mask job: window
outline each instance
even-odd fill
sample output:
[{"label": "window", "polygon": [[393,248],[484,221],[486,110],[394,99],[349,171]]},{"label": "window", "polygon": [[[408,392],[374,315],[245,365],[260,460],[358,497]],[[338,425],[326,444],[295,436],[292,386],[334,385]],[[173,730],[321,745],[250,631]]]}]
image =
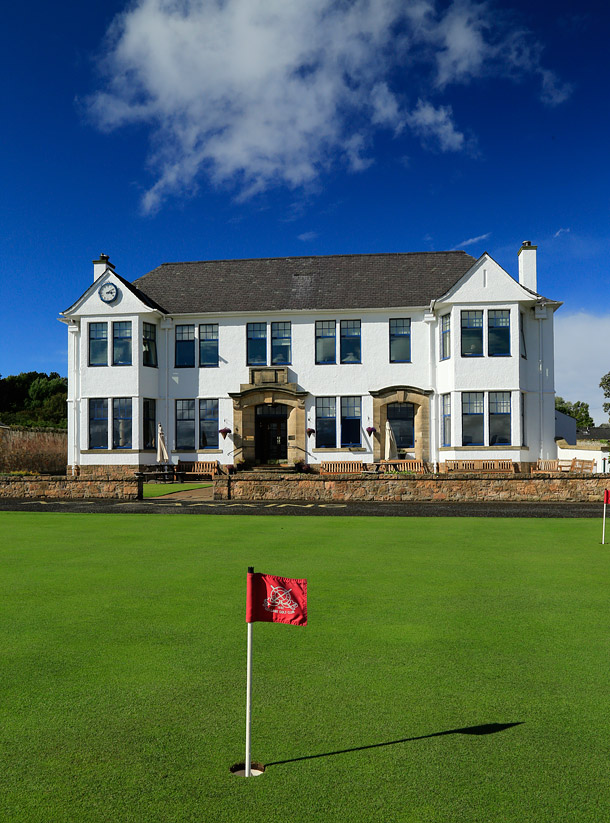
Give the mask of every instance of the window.
[{"label": "window", "polygon": [[176,400],[176,450],[195,450],[195,400]]},{"label": "window", "polygon": [[89,323],[89,366],[107,366],[108,362],[108,327],[107,323]]},{"label": "window", "polygon": [[441,338],[440,342],[441,360],[449,359],[451,352],[450,323],[450,314],[447,314],[440,317],[441,322],[440,329]]},{"label": "window", "polygon": [[107,399],[89,399],[89,449],[108,449],[108,403]]},{"label": "window", "polygon": [[316,448],[336,448],[336,401],[334,397],[321,397],[316,399]]},{"label": "window", "polygon": [[316,337],[316,355],[315,360],[316,364],[336,364],[336,321],[316,321],[315,331]]},{"label": "window", "polygon": [[266,323],[247,323],[247,365],[266,365],[267,361],[267,330]]},{"label": "window", "polygon": [[441,423],[442,427],[441,436],[441,442],[442,446],[451,446],[451,394],[445,394],[441,396]]},{"label": "window", "polygon": [[410,319],[390,319],[389,323],[390,343],[390,363],[405,362],[411,362],[411,346],[410,339],[411,323]]},{"label": "window", "polygon": [[510,356],[510,310],[488,310],[488,356]]},{"label": "window", "polygon": [[361,442],[360,424],[361,410],[361,401],[360,397],[341,397],[341,446],[345,447],[360,446]]},{"label": "window", "polygon": [[271,324],[271,365],[286,365],[291,363],[291,322],[277,322]]},{"label": "window", "polygon": [[480,392],[462,393],[462,446],[484,445],[484,394]]},{"label": "window", "polygon": [[387,419],[389,423],[398,449],[408,449],[414,447],[414,420],[415,412],[413,403],[404,403],[396,402],[387,405]]},{"label": "window", "polygon": [[461,311],[461,353],[463,357],[474,357],[483,356],[483,311]]},{"label": "window", "polygon": [[361,324],[360,320],[342,320],[340,323],[340,361],[342,364],[361,363]]},{"label": "window", "polygon": [[132,365],[131,327],[132,327],[131,321],[117,322],[113,323],[113,366]]},{"label": "window", "polygon": [[218,324],[203,324],[199,326],[199,363],[200,367],[217,367],[219,363],[218,348]]},{"label": "window", "polygon": [[113,403],[113,449],[130,449],[132,446],[132,402],[131,398],[114,398]]},{"label": "window", "polygon": [[156,325],[143,322],[143,365],[146,366],[157,367],[158,363],[157,358]]},{"label": "window", "polygon": [[178,368],[191,367],[195,366],[195,325],[177,325],[175,333],[175,366]]},{"label": "window", "polygon": [[201,399],[199,402],[199,449],[213,448],[217,449],[219,445],[218,404],[218,399]]},{"label": "window", "polygon": [[489,392],[489,440],[490,446],[497,445],[511,445],[511,396],[510,392]]},{"label": "window", "polygon": [[143,404],[143,449],[154,449],[156,445],[156,401],[153,399],[144,399]]},{"label": "window", "polygon": [[525,423],[526,423],[526,409],[525,411],[526,394],[521,392],[521,407],[520,411],[521,429],[521,445],[526,447],[527,443],[527,439]]},{"label": "window", "polygon": [[525,340],[524,325],[524,318],[523,314],[519,311],[519,328],[520,350],[520,356],[525,359],[527,359],[526,344]]}]

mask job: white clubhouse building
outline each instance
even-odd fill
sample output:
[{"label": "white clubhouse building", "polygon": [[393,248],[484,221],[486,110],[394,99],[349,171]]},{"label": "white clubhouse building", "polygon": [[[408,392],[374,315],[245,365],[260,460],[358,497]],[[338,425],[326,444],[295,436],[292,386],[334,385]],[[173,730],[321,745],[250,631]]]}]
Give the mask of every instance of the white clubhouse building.
[{"label": "white clubhouse building", "polygon": [[477,260],[462,251],[166,263],[131,283],[119,276],[105,254],[95,261],[93,281],[75,303],[60,314],[69,331],[68,465],[73,466],[142,466],[156,463],[156,426],[163,426],[171,461],[217,460],[222,464],[317,463],[336,460],[378,461],[384,457],[388,421],[400,456],[424,460],[434,469],[450,459],[510,459],[521,466],[556,457],[554,399],[553,315],[561,304],[537,294],[536,246],[524,242],[518,253],[518,281],[485,253]]}]

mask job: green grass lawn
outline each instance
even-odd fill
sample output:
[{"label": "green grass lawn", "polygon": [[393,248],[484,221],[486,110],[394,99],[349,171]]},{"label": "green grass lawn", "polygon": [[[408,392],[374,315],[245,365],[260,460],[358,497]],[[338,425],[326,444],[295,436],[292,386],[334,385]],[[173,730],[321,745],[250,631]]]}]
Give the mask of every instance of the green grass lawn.
[{"label": "green grass lawn", "polygon": [[[0,747],[0,821],[59,823],[206,821],[289,823],[321,821],[409,821],[525,823],[610,820],[609,740],[610,546],[600,546],[600,523],[589,520],[122,515],[1,513],[0,518]],[[248,780],[230,775],[229,766],[243,758],[245,698],[245,577],[248,564],[274,574],[309,578],[309,627],[254,624],[253,758],[269,764],[265,775]],[[493,724],[519,724],[493,734],[439,733]]]},{"label": "green grass lawn", "polygon": [[143,498],[145,499],[158,497],[177,492],[203,488],[208,488],[212,486],[212,483],[177,483],[163,484],[143,483]]}]

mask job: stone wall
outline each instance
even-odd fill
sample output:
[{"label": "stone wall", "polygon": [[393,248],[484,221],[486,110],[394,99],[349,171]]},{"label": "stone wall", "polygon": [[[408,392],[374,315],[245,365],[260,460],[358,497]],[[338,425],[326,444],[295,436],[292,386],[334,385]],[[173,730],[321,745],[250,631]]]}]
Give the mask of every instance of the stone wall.
[{"label": "stone wall", "polygon": [[610,485],[610,475],[572,475],[559,477],[499,475],[440,475],[417,477],[382,475],[341,475],[329,476],[298,474],[290,475],[276,475],[245,472],[217,479],[214,485],[214,498],[218,500],[278,500],[343,501],[422,502],[430,501],[473,502],[479,501],[530,502],[598,502],[603,500],[603,490]]},{"label": "stone wall", "polygon": [[[136,472],[141,470],[139,466],[131,465],[82,465],[76,467],[76,475],[82,479],[111,479],[115,480],[119,479],[130,480],[134,478]],[[72,472],[72,467],[68,466],[67,471],[69,476]]]},{"label": "stone wall", "polygon": [[29,471],[51,473],[59,473],[65,471],[67,455],[67,431],[54,429],[50,430],[23,429],[15,427],[0,427],[0,471]]},{"label": "stone wall", "polygon": [[132,471],[131,479],[106,477],[91,478],[44,476],[9,477],[0,475],[0,497],[5,498],[32,499],[91,499],[95,498],[129,500],[135,500],[139,498],[139,484]]}]

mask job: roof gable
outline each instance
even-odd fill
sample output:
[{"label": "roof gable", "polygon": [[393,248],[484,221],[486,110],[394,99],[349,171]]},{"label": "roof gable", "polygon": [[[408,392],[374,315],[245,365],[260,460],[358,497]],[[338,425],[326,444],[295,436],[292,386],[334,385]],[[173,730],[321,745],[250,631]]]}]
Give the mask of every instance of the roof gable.
[{"label": "roof gable", "polygon": [[486,251],[460,279],[442,297],[438,302],[465,303],[471,304],[495,302],[507,303],[521,301],[535,302],[539,296],[521,285],[498,264]]},{"label": "roof gable", "polygon": [[259,312],[307,310],[331,310],[428,306],[431,300],[440,297],[473,266],[474,258],[462,251],[392,254],[378,254],[207,261],[163,264],[134,282],[134,286],[170,313],[221,313],[247,311]]},{"label": "roof gable", "polygon": [[[155,311],[161,309],[143,293],[138,291],[133,285],[117,274],[111,268],[107,268],[103,275],[93,281],[83,294],[79,297],[77,301],[60,314],[64,317],[70,317],[88,315],[102,316],[116,314],[130,314]],[[109,282],[114,283],[118,292],[116,300],[111,303],[106,303],[101,300],[98,293],[101,286]]]}]

